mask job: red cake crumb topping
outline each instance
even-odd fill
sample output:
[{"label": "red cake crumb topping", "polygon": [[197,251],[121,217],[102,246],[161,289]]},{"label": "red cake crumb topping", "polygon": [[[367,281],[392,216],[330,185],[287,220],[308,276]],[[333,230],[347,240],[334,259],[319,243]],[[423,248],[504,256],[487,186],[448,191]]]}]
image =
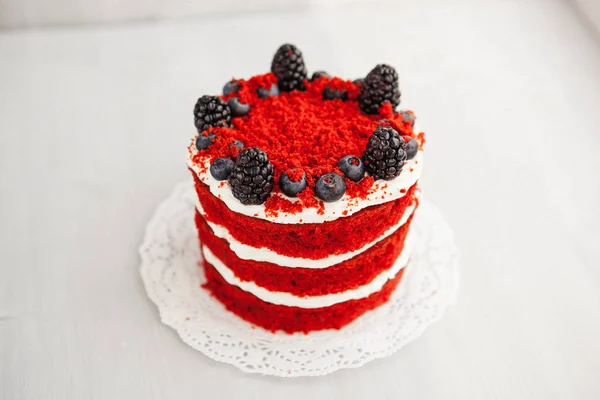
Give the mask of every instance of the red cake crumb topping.
[{"label": "red cake crumb topping", "polygon": [[277,196],[270,196],[265,203],[265,214],[268,216],[277,217],[279,212],[293,213],[297,213],[302,211],[303,207],[302,203],[298,202],[293,202],[285,198]]},{"label": "red cake crumb topping", "polygon": [[298,168],[299,169],[294,168],[296,169],[290,169],[286,171],[290,181],[295,182],[297,182],[301,180],[304,175],[304,171],[303,170]]},{"label": "red cake crumb topping", "polygon": [[[347,184],[347,188],[346,192],[350,197],[359,198],[366,198],[368,194],[370,194],[374,191],[373,187],[374,179],[372,176],[367,176],[357,183],[355,182],[351,186]],[[346,183],[350,180],[346,179]]]},{"label": "red cake crumb topping", "polygon": [[[257,88],[269,88],[278,81],[272,73],[237,81],[241,87],[237,92],[221,98],[225,100],[237,96],[242,103],[251,104],[249,115],[233,119],[231,128],[215,127],[208,129],[217,136],[212,145],[196,155],[193,161],[200,165],[207,155],[211,161],[220,157],[236,157],[240,150],[232,144],[234,140],[240,140],[248,147],[255,146],[266,152],[274,168],[274,178],[277,183],[281,173],[287,172],[291,180],[298,180],[305,172],[308,186],[298,197],[302,200],[300,205],[272,196],[265,204],[266,209],[274,213],[279,211],[298,212],[304,207],[324,207],[314,196],[315,181],[323,174],[333,172],[343,175],[337,166],[338,160],[347,155],[362,156],[369,138],[381,119],[387,119],[391,125],[403,135],[415,137],[410,121],[404,121],[401,113],[394,113],[390,104],[386,103],[381,107],[379,115],[366,115],[359,110],[357,99],[360,88],[352,82],[336,78],[323,77],[312,82],[305,81],[306,91],[281,92],[279,96],[258,98]],[[351,197],[364,198],[373,184],[373,178],[367,177],[357,183],[346,178],[346,193]],[[322,93],[326,87],[348,93],[348,100],[323,100]],[[274,193],[280,191],[276,184]]]},{"label": "red cake crumb topping", "polygon": [[419,132],[416,137],[416,139],[419,143],[419,149],[422,150],[423,150],[423,147],[426,141],[425,138],[425,133],[423,132]]}]

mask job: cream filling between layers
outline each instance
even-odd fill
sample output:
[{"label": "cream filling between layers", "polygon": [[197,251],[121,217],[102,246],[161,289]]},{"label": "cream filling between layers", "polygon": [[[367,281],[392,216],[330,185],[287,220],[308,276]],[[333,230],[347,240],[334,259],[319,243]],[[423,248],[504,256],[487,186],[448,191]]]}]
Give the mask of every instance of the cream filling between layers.
[{"label": "cream filling between layers", "polygon": [[271,291],[257,285],[253,282],[240,280],[226,265],[217,258],[207,246],[202,245],[202,252],[205,260],[215,268],[227,283],[253,295],[261,300],[271,304],[311,309],[331,306],[343,302],[365,298],[372,294],[381,290],[388,280],[394,278],[399,271],[406,266],[409,259],[412,240],[410,232],[406,239],[405,245],[402,251],[390,269],[383,272],[367,284],[354,289],[343,292],[325,295],[300,297],[286,292],[281,292]]},{"label": "cream filling between layers", "polygon": [[[334,255],[333,254],[321,259],[310,259],[306,258],[285,256],[267,248],[258,248],[241,243],[234,238],[226,227],[205,220],[216,236],[227,241],[231,250],[241,259],[262,262],[266,262],[284,267],[296,268],[298,267],[318,269],[326,268],[348,260],[376,245],[377,243],[393,234],[406,223],[416,208],[416,204],[407,207],[399,221],[394,225],[389,228],[379,237],[373,241],[356,250],[346,253]],[[196,207],[201,215],[205,216],[204,210],[200,202],[197,200]]]},{"label": "cream filling between layers", "polygon": [[[395,200],[405,196],[409,188],[416,183],[421,175],[423,155],[421,150],[413,159],[406,162],[400,175],[391,181],[379,180],[375,181],[368,195],[364,198],[352,198],[346,194],[340,200],[329,203],[323,202],[324,212],[320,214],[317,208],[304,208],[299,212],[295,213],[279,212],[275,215],[268,213],[264,205],[245,205],[233,196],[230,185],[225,181],[218,181],[212,177],[209,171],[210,163],[209,158],[204,158],[199,166],[192,159],[198,152],[195,146],[195,137],[188,149],[188,165],[202,182],[208,186],[211,193],[224,202],[230,210],[247,216],[266,220],[276,223],[286,224],[319,223],[335,220],[341,217],[348,216],[368,207],[381,204]],[[280,193],[276,193],[271,196],[278,196],[293,202],[299,202],[299,198],[290,198]]]}]

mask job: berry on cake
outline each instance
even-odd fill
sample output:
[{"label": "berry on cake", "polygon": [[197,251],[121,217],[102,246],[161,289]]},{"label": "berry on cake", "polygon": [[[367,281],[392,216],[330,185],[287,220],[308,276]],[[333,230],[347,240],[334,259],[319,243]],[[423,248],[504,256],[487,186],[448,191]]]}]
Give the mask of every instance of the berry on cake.
[{"label": "berry on cake", "polygon": [[188,148],[188,165],[193,177],[197,194],[196,224],[203,258],[202,268],[206,277],[205,288],[232,313],[264,329],[289,333],[342,328],[370,310],[386,303],[400,282],[411,251],[410,227],[413,214],[418,205],[418,180],[421,172],[424,134],[418,131],[413,111],[397,110],[400,103],[398,75],[394,68],[385,64],[376,65],[363,79],[346,80],[318,70],[309,77],[301,51],[293,44],[284,44],[276,52],[271,63],[271,72],[245,79],[233,79],[225,84],[221,96],[202,95],[194,106],[195,134]]}]

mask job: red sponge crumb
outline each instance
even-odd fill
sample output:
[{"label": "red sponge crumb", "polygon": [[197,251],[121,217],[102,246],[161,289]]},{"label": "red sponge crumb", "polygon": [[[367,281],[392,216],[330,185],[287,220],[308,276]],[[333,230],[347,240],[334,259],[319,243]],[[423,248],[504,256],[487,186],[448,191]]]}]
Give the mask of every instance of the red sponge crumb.
[{"label": "red sponge crumb", "polygon": [[229,310],[245,320],[273,332],[281,330],[287,333],[302,332],[307,333],[311,331],[330,329],[339,329],[348,324],[366,312],[379,306],[388,301],[393,291],[400,281],[404,272],[404,268],[392,279],[387,282],[381,290],[363,299],[349,301],[322,308],[308,309],[276,305],[265,302],[235,286],[229,285],[214,268],[204,260],[204,270],[207,281],[203,286]]},{"label": "red sponge crumb", "polygon": [[[395,128],[403,135],[415,136],[409,122],[404,122],[401,114],[395,114],[388,102],[383,105],[379,115],[365,115],[359,109],[357,99],[360,90],[354,83],[337,78],[325,77],[306,83],[306,91],[283,92],[274,97],[258,98],[257,88],[270,88],[277,80],[271,73],[246,80],[238,80],[240,87],[239,91],[223,98],[237,97],[252,107],[249,114],[243,117],[233,119],[233,126],[229,128],[209,128],[217,137],[208,149],[200,151],[193,160],[197,164],[201,164],[204,157],[208,157],[211,161],[219,157],[235,157],[240,150],[231,145],[235,139],[240,140],[248,147],[256,146],[265,151],[274,167],[275,183],[283,172],[295,169],[306,173],[309,195],[300,196],[304,207],[318,207],[319,203],[314,198],[314,182],[323,174],[333,172],[343,175],[337,166],[338,160],[347,155],[362,156],[370,136],[382,118],[389,119]],[[365,190],[373,184],[373,180],[363,180],[360,184],[346,179],[347,193],[352,196],[364,196]],[[348,93],[348,100],[322,100],[322,92],[327,86]],[[271,202],[265,206],[274,211],[282,211],[280,202]],[[279,193],[279,187],[275,185],[274,191]]]},{"label": "red sponge crumb", "polygon": [[356,250],[376,240],[390,227],[398,222],[407,208],[416,202],[415,192],[416,184],[412,186],[404,196],[397,200],[366,208],[354,214],[323,223],[289,224],[280,224],[236,213],[229,209],[224,202],[214,196],[206,185],[200,182],[192,171],[195,180],[197,193],[205,213],[205,218],[209,221],[227,228],[234,238],[240,242],[257,248],[266,247],[280,254],[289,256],[316,259],[323,258],[333,254],[341,254]]},{"label": "red sponge crumb", "polygon": [[304,171],[300,169],[290,169],[286,171],[289,179],[292,182],[297,182],[301,180],[304,175]]},{"label": "red sponge crumb", "polygon": [[383,272],[391,268],[404,247],[404,242],[410,226],[410,220],[389,237],[383,240],[364,252],[347,261],[322,269],[316,269],[298,267],[294,268],[284,267],[270,263],[241,259],[232,251],[226,241],[215,236],[210,228],[200,214],[196,211],[196,224],[198,229],[200,242],[207,247],[242,281],[250,281],[270,291],[286,292],[299,296],[315,296],[336,293],[354,289],[367,284]]}]

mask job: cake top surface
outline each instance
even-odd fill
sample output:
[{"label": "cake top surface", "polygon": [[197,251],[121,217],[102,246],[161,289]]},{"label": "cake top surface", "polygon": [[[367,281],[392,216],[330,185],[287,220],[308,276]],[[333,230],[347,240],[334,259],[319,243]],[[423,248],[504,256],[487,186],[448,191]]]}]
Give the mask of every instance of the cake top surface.
[{"label": "cake top surface", "polygon": [[[391,101],[383,101],[374,107],[365,94],[365,86],[373,85],[372,75],[377,68],[392,68],[379,64],[364,80],[351,81],[329,76],[325,73],[315,73],[311,79],[301,75],[291,86],[279,70],[272,65],[272,72],[245,79],[233,79],[226,84],[222,95],[215,97],[203,96],[196,105],[195,114],[198,132],[189,147],[189,165],[205,183],[212,178],[218,178],[218,187],[222,189],[229,184],[235,197],[247,207],[259,205],[267,218],[283,214],[297,214],[310,207],[323,216],[327,211],[327,203],[343,199],[346,205],[359,202],[373,195],[383,187],[388,187],[407,170],[406,144],[412,139],[421,151],[425,134],[416,130],[414,113],[407,111],[396,112],[392,103],[400,101],[397,81],[390,83],[389,76],[383,75],[384,89],[393,88]],[[385,148],[379,140],[374,148],[372,140],[375,130],[390,126],[389,132],[400,137],[401,148],[396,150],[395,160],[383,159],[387,164],[384,173],[391,168],[392,174],[382,179],[381,170],[376,170],[374,164],[382,158],[375,154],[376,160],[366,156],[367,147],[389,153],[394,149]],[[233,161],[223,176],[215,175],[212,166],[221,157]],[[260,149],[268,159],[265,165],[260,155],[250,153],[248,158],[244,152],[252,148]],[[353,172],[343,168],[341,159],[350,155]],[[261,181],[259,186],[244,187],[243,182]],[[255,190],[259,194],[250,199],[246,196]],[[353,174],[359,167],[363,168],[359,176]],[[292,54],[290,49],[284,55]]]}]

